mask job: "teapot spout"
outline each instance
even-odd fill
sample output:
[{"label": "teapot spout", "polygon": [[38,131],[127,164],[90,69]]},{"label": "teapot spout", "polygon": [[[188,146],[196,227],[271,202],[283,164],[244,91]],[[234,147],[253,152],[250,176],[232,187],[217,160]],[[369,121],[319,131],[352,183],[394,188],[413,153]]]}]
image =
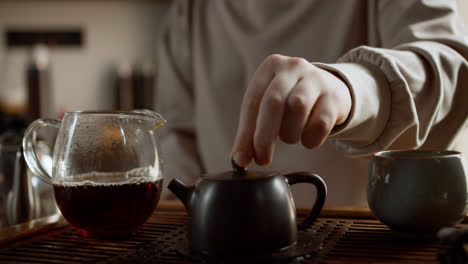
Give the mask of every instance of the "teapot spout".
[{"label": "teapot spout", "polygon": [[193,188],[188,187],[186,186],[180,181],[176,179],[173,179],[169,184],[167,188],[173,192],[179,200],[181,200],[185,207],[187,207],[187,203],[192,192]]}]

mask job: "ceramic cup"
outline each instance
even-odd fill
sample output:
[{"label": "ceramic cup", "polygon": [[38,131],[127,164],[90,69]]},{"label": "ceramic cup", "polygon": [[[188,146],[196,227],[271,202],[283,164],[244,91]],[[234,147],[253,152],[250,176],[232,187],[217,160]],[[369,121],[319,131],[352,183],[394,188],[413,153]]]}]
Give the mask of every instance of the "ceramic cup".
[{"label": "ceramic cup", "polygon": [[466,214],[467,192],[467,183],[461,153],[455,151],[437,150],[390,150],[376,153],[372,156],[369,166],[366,190],[368,203],[370,208],[378,219],[391,228],[392,232],[401,235],[425,235],[432,236],[442,227],[452,226],[460,222]]}]

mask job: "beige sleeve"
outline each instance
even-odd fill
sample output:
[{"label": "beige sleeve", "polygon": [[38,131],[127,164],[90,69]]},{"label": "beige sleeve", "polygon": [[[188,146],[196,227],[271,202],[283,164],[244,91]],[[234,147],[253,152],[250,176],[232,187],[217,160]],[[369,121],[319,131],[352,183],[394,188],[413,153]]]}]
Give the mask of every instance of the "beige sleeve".
[{"label": "beige sleeve", "polygon": [[318,66],[337,72],[348,84],[352,95],[353,107],[346,123],[333,131],[331,138],[337,140],[337,145],[352,156],[364,156],[383,149],[422,148],[443,149],[452,148],[456,141],[462,137],[468,126],[468,108],[466,102],[468,98],[468,36],[462,22],[457,15],[455,0],[384,0],[370,2],[369,22],[372,26],[369,31],[369,38],[377,47],[362,46],[349,51],[334,64],[317,64]]},{"label": "beige sleeve", "polygon": [[191,83],[192,78],[191,63],[189,15],[188,1],[175,1],[172,6],[168,15],[167,24],[159,45],[158,56],[158,71],[156,101],[156,107],[169,122],[160,136],[159,152],[162,163],[165,184],[162,195],[162,199],[170,199],[174,197],[166,187],[171,180],[176,178],[190,185],[199,176],[201,171],[199,155],[196,144],[194,128],[193,105],[193,93]]}]

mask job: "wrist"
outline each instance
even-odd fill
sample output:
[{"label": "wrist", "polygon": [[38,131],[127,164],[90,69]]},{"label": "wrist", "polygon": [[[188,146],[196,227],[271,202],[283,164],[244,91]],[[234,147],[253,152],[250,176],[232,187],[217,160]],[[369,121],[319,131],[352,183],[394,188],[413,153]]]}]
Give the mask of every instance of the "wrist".
[{"label": "wrist", "polygon": [[330,90],[334,95],[335,101],[338,105],[339,108],[338,115],[335,122],[335,127],[340,125],[346,122],[349,117],[351,111],[352,105],[352,94],[350,90],[351,89],[350,85],[345,78],[344,78],[337,72],[328,68],[319,67],[319,69],[327,73],[328,77],[327,85],[330,89]]},{"label": "wrist", "polygon": [[336,79],[339,83],[338,87],[340,95],[340,103],[342,103],[342,110],[341,116],[338,117],[336,122],[335,127],[342,124],[346,122],[349,117],[351,111],[352,105],[352,100],[351,95],[350,86],[344,78],[336,72],[334,71],[327,70],[327,72],[331,73]]},{"label": "wrist", "polygon": [[340,76],[340,79],[344,81],[348,88],[351,96],[352,103],[350,112],[345,122],[340,125],[336,125],[330,134],[331,138],[337,139],[341,141],[352,142],[359,145],[366,145],[374,142],[384,129],[390,114],[391,95],[388,81],[382,70],[377,66],[367,63],[341,63],[331,64],[313,63],[318,67],[334,73]]}]

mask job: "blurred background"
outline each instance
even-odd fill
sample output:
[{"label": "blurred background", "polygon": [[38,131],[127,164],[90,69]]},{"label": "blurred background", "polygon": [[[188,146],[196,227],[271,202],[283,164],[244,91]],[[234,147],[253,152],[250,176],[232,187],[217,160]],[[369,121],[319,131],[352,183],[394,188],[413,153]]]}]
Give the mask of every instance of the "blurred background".
[{"label": "blurred background", "polygon": [[[118,82],[125,86],[125,80],[119,80],[119,76],[127,78],[134,72],[150,75],[156,72],[154,65],[156,50],[156,40],[160,34],[165,12],[172,1],[150,0],[125,1],[99,0],[94,1],[22,0],[7,1],[0,0],[0,110],[7,113],[24,112],[28,101],[28,89],[34,89],[30,86],[39,85],[46,93],[41,100],[42,109],[41,116],[56,117],[63,111],[90,109],[110,109],[118,107]],[[29,46],[26,42],[39,38],[48,41],[49,48]],[[34,76],[34,65],[42,76]]]}]

